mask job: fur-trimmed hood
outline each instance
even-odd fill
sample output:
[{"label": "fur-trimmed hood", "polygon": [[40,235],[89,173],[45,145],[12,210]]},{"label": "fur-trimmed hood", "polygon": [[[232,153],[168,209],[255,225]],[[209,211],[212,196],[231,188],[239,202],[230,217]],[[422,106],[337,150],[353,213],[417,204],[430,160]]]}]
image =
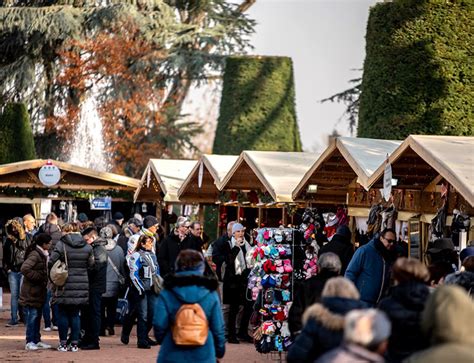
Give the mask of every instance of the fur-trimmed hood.
[{"label": "fur-trimmed hood", "polygon": [[302,318],[303,326],[311,319],[322,325],[324,327],[330,330],[344,330],[344,318],[347,312],[354,309],[362,309],[368,307],[362,301],[337,297],[327,297],[322,299],[322,302],[311,305],[304,313]]}]

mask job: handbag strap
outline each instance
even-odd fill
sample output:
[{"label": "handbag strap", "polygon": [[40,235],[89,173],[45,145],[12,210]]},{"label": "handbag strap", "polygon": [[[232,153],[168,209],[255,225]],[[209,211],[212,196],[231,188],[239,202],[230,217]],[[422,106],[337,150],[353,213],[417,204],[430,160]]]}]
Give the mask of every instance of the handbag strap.
[{"label": "handbag strap", "polygon": [[119,278],[124,279],[124,278],[110,257],[108,255],[108,260],[111,266],[114,271],[118,276]]},{"label": "handbag strap", "polygon": [[65,243],[63,241],[63,244],[64,254],[66,267],[68,268],[67,254],[66,249]]}]

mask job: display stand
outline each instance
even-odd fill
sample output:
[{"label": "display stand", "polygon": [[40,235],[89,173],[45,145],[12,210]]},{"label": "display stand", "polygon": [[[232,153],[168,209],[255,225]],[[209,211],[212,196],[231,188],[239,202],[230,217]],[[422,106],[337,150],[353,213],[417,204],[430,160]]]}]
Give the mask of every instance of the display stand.
[{"label": "display stand", "polygon": [[279,362],[286,362],[286,350],[292,343],[288,326],[288,315],[293,295],[293,281],[294,247],[295,230],[288,228],[263,228],[254,231],[255,235],[255,246],[247,253],[247,260],[252,267],[249,277],[248,291],[255,303],[254,330],[253,334],[257,351],[263,354],[268,354],[271,360]]}]

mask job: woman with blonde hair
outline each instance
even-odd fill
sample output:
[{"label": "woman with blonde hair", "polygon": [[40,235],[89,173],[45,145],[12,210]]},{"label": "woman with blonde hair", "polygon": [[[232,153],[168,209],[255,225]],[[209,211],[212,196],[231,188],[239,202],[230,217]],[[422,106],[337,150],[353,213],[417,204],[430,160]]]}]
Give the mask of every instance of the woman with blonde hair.
[{"label": "woman with blonde hair", "polygon": [[403,257],[398,259],[393,266],[392,275],[395,283],[388,296],[380,302],[379,309],[385,312],[389,318],[392,324],[392,333],[389,340],[388,349],[386,353],[386,358],[388,362],[400,362],[413,353],[423,349],[427,346],[427,342],[423,337],[421,330],[421,315],[428,297],[430,293],[426,283],[429,279],[430,275],[427,267],[417,259]]},{"label": "woman with blonde hair", "polygon": [[312,305],[304,312],[302,320],[304,327],[289,350],[288,355],[288,363],[312,362],[328,351],[338,347],[342,341],[344,330],[344,319],[346,314],[352,310],[367,308],[366,304],[360,300],[360,295],[354,284],[349,280],[343,277],[336,277],[328,279],[321,294],[321,302]]}]

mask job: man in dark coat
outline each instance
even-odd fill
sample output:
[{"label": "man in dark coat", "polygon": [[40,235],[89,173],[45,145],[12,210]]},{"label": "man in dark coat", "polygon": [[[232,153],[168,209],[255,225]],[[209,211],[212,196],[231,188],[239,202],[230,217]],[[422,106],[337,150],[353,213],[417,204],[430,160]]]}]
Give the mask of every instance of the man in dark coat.
[{"label": "man in dark coat", "polygon": [[342,225],[337,228],[336,233],[329,242],[320,249],[319,256],[327,252],[332,252],[336,254],[339,258],[342,265],[341,272],[343,276],[354,253],[354,247],[351,241],[351,231],[347,225]]},{"label": "man in dark coat", "polygon": [[116,228],[118,233],[120,234],[122,231],[122,227],[124,220],[124,215],[120,212],[116,212],[113,214],[113,218],[109,223],[114,225]]},{"label": "man in dark coat", "polygon": [[102,294],[106,292],[107,272],[107,252],[105,248],[106,240],[98,237],[97,230],[93,227],[89,227],[82,231],[83,238],[88,244],[92,246],[95,264],[93,269],[89,271],[89,305],[82,310],[81,319],[81,323],[85,333],[81,343],[81,349],[88,350],[100,349],[99,342],[99,336],[101,324],[101,300]]},{"label": "man in dark coat", "polygon": [[227,260],[230,253],[231,247],[230,243],[232,236],[232,228],[234,223],[236,222],[232,221],[227,224],[227,231],[220,237],[212,243],[212,260],[216,267],[216,273],[218,277],[219,281],[222,281],[222,267],[223,263]]},{"label": "man in dark coat", "polygon": [[189,226],[189,236],[191,241],[192,247],[192,249],[194,249],[200,252],[202,252],[202,248],[204,244],[204,242],[201,236],[202,232],[202,224],[198,221],[193,221]]},{"label": "man in dark coat", "polygon": [[158,254],[158,261],[160,269],[160,274],[164,276],[169,273],[174,273],[175,269],[175,261],[180,251],[186,249],[196,249],[189,235],[189,227],[190,223],[187,217],[181,216],[177,218],[176,226],[164,240],[160,245],[160,250]]},{"label": "man in dark coat", "polygon": [[345,277],[351,280],[357,287],[361,295],[361,300],[372,306],[376,305],[384,295],[389,286],[391,267],[396,256],[393,247],[396,240],[396,232],[392,229],[387,228],[377,237],[372,240],[367,244],[359,248],[355,253],[345,273]]},{"label": "man in dark coat", "polygon": [[321,301],[321,295],[327,280],[340,274],[341,268],[341,262],[338,256],[330,251],[326,253],[322,254],[318,260],[318,274],[306,280],[300,285],[295,294],[293,302],[289,311],[289,315],[288,320],[290,333],[294,336],[300,333],[302,326],[302,316],[306,309],[310,306]]}]

